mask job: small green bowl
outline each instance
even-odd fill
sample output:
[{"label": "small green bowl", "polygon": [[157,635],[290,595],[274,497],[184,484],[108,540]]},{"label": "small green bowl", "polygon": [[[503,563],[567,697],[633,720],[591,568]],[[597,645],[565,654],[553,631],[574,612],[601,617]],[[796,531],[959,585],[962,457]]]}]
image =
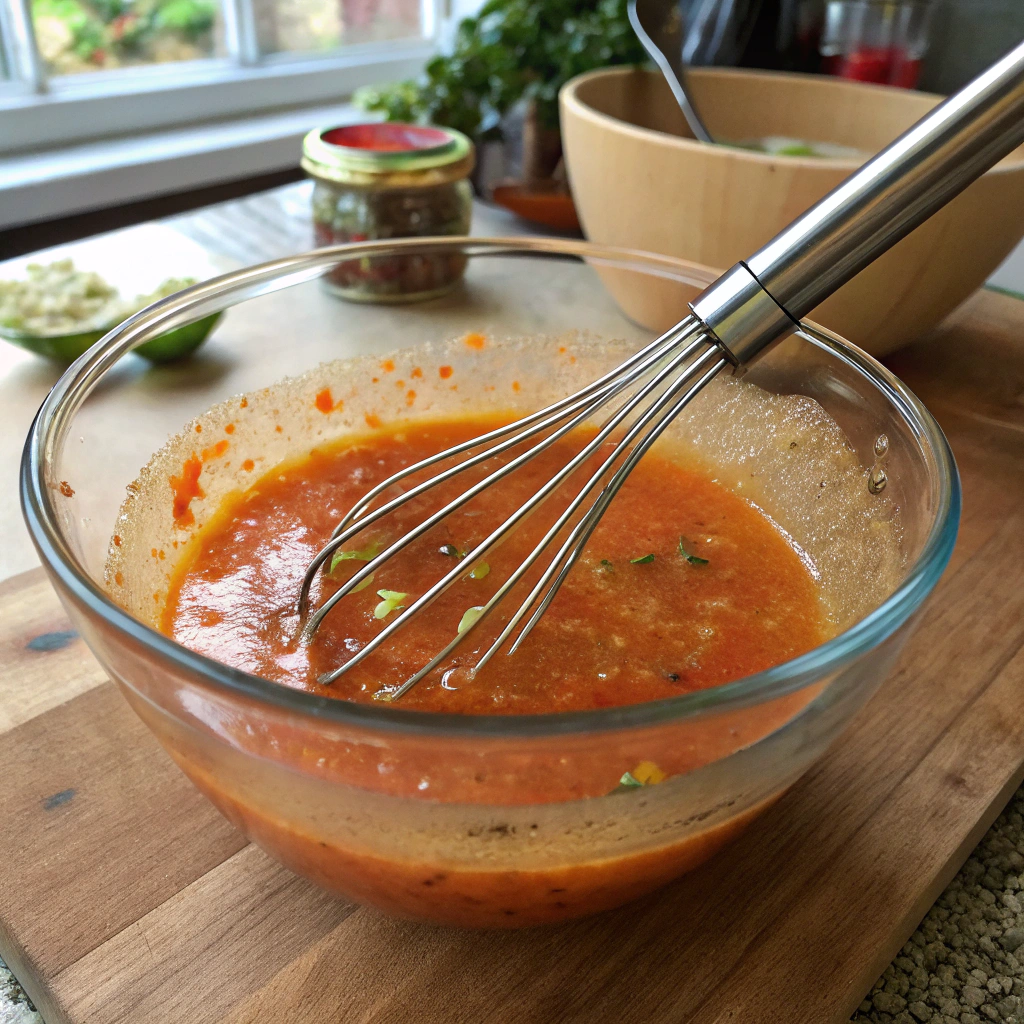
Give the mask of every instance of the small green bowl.
[{"label": "small green bowl", "polygon": [[[57,335],[33,335],[8,327],[0,326],[0,337],[38,355],[64,362],[71,362],[80,356],[116,325],[105,328],[76,333]],[[133,350],[137,354],[153,363],[164,363],[179,360],[191,354],[204,342],[222,316],[223,312],[217,312],[191,323],[167,332]]]}]

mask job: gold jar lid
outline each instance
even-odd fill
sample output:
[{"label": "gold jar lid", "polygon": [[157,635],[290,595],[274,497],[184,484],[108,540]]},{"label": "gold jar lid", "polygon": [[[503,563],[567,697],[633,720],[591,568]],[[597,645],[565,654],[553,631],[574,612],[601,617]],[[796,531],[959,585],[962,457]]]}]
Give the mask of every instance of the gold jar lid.
[{"label": "gold jar lid", "polygon": [[301,166],[312,177],[336,183],[373,188],[424,187],[457,181],[468,176],[475,164],[474,144],[463,134],[453,129],[393,122],[376,122],[313,130],[304,139]]}]

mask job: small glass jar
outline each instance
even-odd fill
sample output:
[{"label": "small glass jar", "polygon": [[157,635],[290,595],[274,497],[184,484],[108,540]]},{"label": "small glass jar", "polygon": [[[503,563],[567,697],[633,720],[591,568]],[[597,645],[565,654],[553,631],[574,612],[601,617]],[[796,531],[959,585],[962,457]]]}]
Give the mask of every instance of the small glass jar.
[{"label": "small glass jar", "polygon": [[[451,129],[394,123],[373,123],[314,130],[304,139],[302,167],[315,181],[312,203],[315,237],[317,246],[370,240],[469,234],[473,195],[467,178],[474,167],[474,145],[465,135]],[[367,302],[408,302],[440,296],[455,286],[465,272],[465,257],[451,253],[421,253],[357,259],[340,262],[324,276],[326,286],[344,299]]]},{"label": "small glass jar", "polygon": [[848,79],[909,88],[916,87],[927,47],[932,9],[931,0],[828,0],[825,11],[825,25],[820,45],[823,72]]}]

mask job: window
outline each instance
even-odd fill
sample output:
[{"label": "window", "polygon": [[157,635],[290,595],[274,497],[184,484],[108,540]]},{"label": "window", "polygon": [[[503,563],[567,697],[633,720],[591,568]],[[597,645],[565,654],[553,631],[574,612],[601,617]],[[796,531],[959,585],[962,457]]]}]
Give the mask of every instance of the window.
[{"label": "window", "polygon": [[31,0],[31,13],[37,48],[49,77],[209,58],[223,52],[223,22],[214,0]]},{"label": "window", "polygon": [[435,48],[437,18],[435,4],[446,0],[0,0],[0,153],[32,152],[37,149],[298,107],[342,103],[359,85],[415,75]]},{"label": "window", "polygon": [[14,74],[16,63],[16,56],[13,45],[13,33],[9,14],[0,2],[0,99],[11,89],[9,83]]},{"label": "window", "polygon": [[0,21],[0,82],[6,81],[10,76],[8,68],[7,49],[7,42],[3,24]]},{"label": "window", "polygon": [[327,50],[346,44],[376,43],[421,37],[423,33],[423,17],[418,0],[254,0],[258,38],[262,52],[271,53]]}]

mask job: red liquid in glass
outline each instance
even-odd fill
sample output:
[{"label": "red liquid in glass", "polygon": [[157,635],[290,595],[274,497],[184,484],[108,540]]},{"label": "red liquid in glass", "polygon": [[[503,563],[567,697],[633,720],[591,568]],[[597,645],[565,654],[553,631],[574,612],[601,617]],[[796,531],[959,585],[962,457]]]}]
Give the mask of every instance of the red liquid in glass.
[{"label": "red liquid in glass", "polygon": [[891,59],[891,51],[887,48],[865,47],[846,56],[841,67],[840,76],[847,79],[864,82],[886,84],[889,80],[889,75]]},{"label": "red liquid in glass", "polygon": [[828,73],[851,80],[880,84],[888,84],[904,88],[914,88],[919,80],[922,60],[910,57],[902,47],[863,47],[844,57],[830,56],[823,58],[823,69]]},{"label": "red liquid in glass", "polygon": [[921,59],[908,56],[905,52],[896,51],[890,70],[889,79],[889,84],[900,87],[910,89],[915,88],[920,78],[922,63]]}]

